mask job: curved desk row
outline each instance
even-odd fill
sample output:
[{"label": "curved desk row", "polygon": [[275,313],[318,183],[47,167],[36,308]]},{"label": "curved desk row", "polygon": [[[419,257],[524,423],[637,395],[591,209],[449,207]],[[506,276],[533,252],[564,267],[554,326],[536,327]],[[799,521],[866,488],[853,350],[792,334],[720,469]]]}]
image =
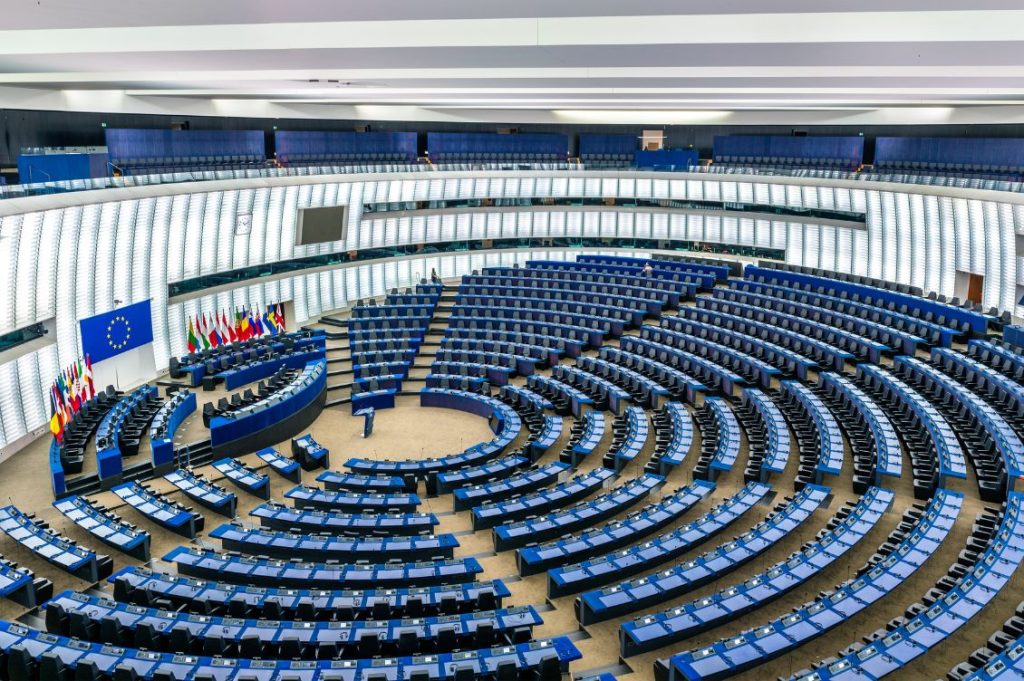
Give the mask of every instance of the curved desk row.
[{"label": "curved desk row", "polygon": [[306,364],[303,370],[283,388],[271,394],[268,398],[221,416],[214,416],[210,421],[211,441],[214,454],[224,456],[233,456],[257,449],[285,439],[311,424],[321,412],[325,401],[327,378],[327,369],[325,359]]},{"label": "curved desk row", "polygon": [[[138,388],[128,395],[121,398],[115,406],[106,414],[96,431],[96,444],[97,470],[100,481],[108,486],[119,481],[123,470],[122,453],[122,431],[128,420],[138,414],[147,416],[147,411],[155,406],[159,398],[157,388],[151,385],[145,385]],[[132,453],[137,453],[138,444],[135,443]]]},{"label": "curved desk row", "polygon": [[176,392],[158,411],[152,422],[149,433],[152,452],[152,460],[154,471],[159,473],[169,468],[173,462],[173,439],[177,429],[187,417],[197,410],[197,399],[195,394],[187,389]]},{"label": "curved desk row", "polygon": [[385,513],[379,514],[361,513],[357,514],[323,510],[298,509],[269,502],[250,510],[249,515],[260,520],[264,527],[283,530],[352,536],[361,535],[384,536],[410,536],[430,534],[439,523],[437,516],[431,513]]}]

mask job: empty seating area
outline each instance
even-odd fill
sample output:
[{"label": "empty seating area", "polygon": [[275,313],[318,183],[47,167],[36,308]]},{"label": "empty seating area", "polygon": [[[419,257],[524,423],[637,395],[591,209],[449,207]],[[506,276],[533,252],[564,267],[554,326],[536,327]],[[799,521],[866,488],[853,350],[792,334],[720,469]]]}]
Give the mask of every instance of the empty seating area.
[{"label": "empty seating area", "polygon": [[760,168],[792,169],[817,168],[852,171],[857,169],[863,162],[864,137],[786,136],[742,135],[716,135],[714,139],[713,159],[716,164],[733,165]]},{"label": "empty seating area", "polygon": [[566,162],[569,150],[568,136],[562,134],[544,133],[499,134],[495,133],[441,133],[429,132],[427,136],[427,152],[431,163],[523,163],[540,162],[545,163]]},{"label": "empty seating area", "polygon": [[266,155],[263,130],[191,130],[106,128],[105,133],[110,162],[121,175],[145,175],[210,170],[252,169],[265,167]]}]

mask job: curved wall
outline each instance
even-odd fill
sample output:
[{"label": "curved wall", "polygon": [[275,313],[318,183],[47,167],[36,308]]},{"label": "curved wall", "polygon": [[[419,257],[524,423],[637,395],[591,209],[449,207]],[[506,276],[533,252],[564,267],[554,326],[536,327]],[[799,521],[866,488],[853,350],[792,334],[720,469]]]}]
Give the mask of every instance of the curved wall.
[{"label": "curved wall", "polygon": [[[468,172],[266,178],[117,189],[0,201],[0,334],[51,318],[55,323],[55,344],[0,365],[0,448],[42,426],[49,414],[45,394],[57,368],[80,354],[77,320],[134,301],[153,298],[154,351],[158,367],[184,348],[184,315],[238,305],[293,299],[297,323],[360,298],[410,283],[434,266],[444,276],[457,276],[492,260],[526,259],[525,252],[448,254],[357,264],[256,284],[171,305],[167,283],[240,268],[323,253],[467,239],[536,238],[584,236],[705,241],[785,249],[788,262],[879,277],[951,295],[957,269],[985,275],[984,305],[1014,310],[1020,263],[1016,251],[1018,235],[1024,235],[1024,198],[1010,193],[909,185],[802,178],[726,176],[627,172],[490,171]],[[391,217],[362,216],[362,204],[493,198],[548,198],[633,198],[715,202],[864,212],[867,229],[754,213],[747,217],[724,211],[573,207],[457,209]],[[298,208],[349,204],[347,241],[311,246],[294,245]],[[236,216],[252,214],[250,232],[235,234]]]}]

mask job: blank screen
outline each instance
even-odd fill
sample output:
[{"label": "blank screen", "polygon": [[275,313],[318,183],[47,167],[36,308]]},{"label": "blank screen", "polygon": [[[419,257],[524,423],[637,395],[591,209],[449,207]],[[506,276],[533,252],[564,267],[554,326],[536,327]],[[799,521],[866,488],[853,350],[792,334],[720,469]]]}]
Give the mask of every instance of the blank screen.
[{"label": "blank screen", "polygon": [[296,245],[307,245],[344,240],[346,236],[348,207],[343,205],[329,207],[300,209],[296,237]]}]

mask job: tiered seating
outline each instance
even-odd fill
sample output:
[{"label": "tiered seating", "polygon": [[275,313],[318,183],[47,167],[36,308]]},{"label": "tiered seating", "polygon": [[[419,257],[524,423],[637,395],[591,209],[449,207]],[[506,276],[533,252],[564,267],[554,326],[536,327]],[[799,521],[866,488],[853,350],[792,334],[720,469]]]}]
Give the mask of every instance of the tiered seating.
[{"label": "tiered seating", "polygon": [[260,130],[190,130],[105,128],[104,133],[112,164],[125,175],[144,175],[206,170],[242,169],[263,167],[266,160],[264,132]]},{"label": "tiered seating", "polygon": [[571,427],[569,439],[559,457],[560,461],[575,467],[587,456],[595,450],[605,435],[605,418],[603,412],[591,411],[584,414],[582,419],[576,419]]},{"label": "tiered seating", "polygon": [[392,163],[415,163],[417,156],[417,134],[413,132],[364,132],[342,131],[285,131],[279,130],[274,132],[274,145],[277,160],[282,166],[291,167],[309,165],[334,165]]},{"label": "tiered seating", "polygon": [[786,615],[727,639],[702,648],[681,653],[657,662],[656,677],[672,681],[724,678],[779,655],[796,650],[804,643],[825,633],[881,599],[915,573],[937,549],[955,523],[963,500],[960,494],[946,490],[939,490],[926,509],[914,507],[904,515],[904,523],[895,530],[868,563],[860,568],[855,576]]},{"label": "tiered seating", "polygon": [[237,498],[235,494],[212,482],[193,472],[184,469],[180,469],[162,476],[166,480],[182,491],[187,496],[201,505],[229,518],[236,516]]},{"label": "tiered seating", "polygon": [[517,561],[520,574],[525,576],[538,573],[553,567],[584,559],[625,546],[653,533],[676,521],[703,499],[709,496],[715,488],[714,482],[696,481],[685,488],[681,488],[661,499],[627,515],[623,519],[610,522],[599,528],[595,528],[546,543],[517,549]]},{"label": "tiered seating", "polygon": [[253,495],[266,500],[270,498],[269,476],[260,474],[251,468],[234,459],[224,458],[213,462],[214,469],[223,474],[237,487]]},{"label": "tiered seating", "polygon": [[312,560],[317,559],[354,562],[384,556],[391,560],[420,561],[451,558],[455,548],[460,544],[452,534],[400,537],[352,538],[326,534],[302,534],[295,530],[281,531],[258,529],[249,529],[238,523],[222,524],[210,532],[209,537],[220,540],[225,549],[253,555]]},{"label": "tiered seating", "polygon": [[428,480],[428,491],[434,494],[450,493],[454,490],[482,484],[511,476],[530,464],[530,458],[515,454],[475,466],[462,468],[457,470],[439,474],[433,479],[433,484]]},{"label": "tiered seating", "polygon": [[134,481],[114,487],[111,491],[148,519],[157,524],[189,539],[195,538],[196,534],[203,529],[204,523],[203,516],[184,506],[172,501],[160,494],[154,492],[147,486]]},{"label": "tiered seating", "polygon": [[622,550],[586,560],[576,564],[553,568],[548,571],[548,595],[553,598],[592,589],[625,577],[649,570],[674,559],[710,539],[734,522],[768,494],[772,487],[759,483],[751,483],[697,520],[646,542]]},{"label": "tiered seating", "polygon": [[1001,510],[979,514],[968,542],[968,549],[961,553],[946,575],[917,603],[910,606],[903,617],[865,638],[866,643],[854,645],[848,654],[828,664],[829,674],[826,678],[836,678],[836,673],[857,674],[876,679],[901,670],[905,665],[934,648],[941,645],[997,597],[1024,560],[1024,506],[1021,493],[1011,492]]},{"label": "tiered seating", "polygon": [[454,316],[449,318],[446,334],[454,338],[463,337],[479,337],[518,342],[524,342],[545,347],[553,347],[568,356],[574,356],[587,347],[597,347],[601,345],[605,334],[601,331],[577,325],[534,320],[524,321],[493,316],[484,311],[478,316]]},{"label": "tiered seating", "polygon": [[[733,395],[737,387],[743,386],[747,381],[734,371],[687,351],[654,340],[629,336],[620,339],[620,348],[625,351],[651,359],[676,369],[709,389],[716,390],[726,395]],[[656,335],[661,330],[655,329]]]},{"label": "tiered seating", "polygon": [[693,440],[693,419],[684,405],[678,402],[667,402],[662,410],[655,412],[652,416],[655,432],[655,448],[650,460],[645,466],[645,471],[658,473],[664,476],[672,469],[682,464],[692,446]]},{"label": "tiered seating", "polygon": [[686,282],[682,279],[670,278],[641,276],[637,273],[627,274],[621,272],[621,268],[607,268],[596,264],[568,263],[560,261],[528,261],[526,268],[521,268],[516,264],[510,267],[486,267],[481,270],[481,277],[523,278],[533,285],[543,285],[547,282],[554,282],[561,288],[593,290],[587,287],[607,288],[625,295],[634,295],[641,300],[652,294],[664,299],[667,308],[677,308],[681,300],[694,298],[698,285],[697,281]]},{"label": "tiered seating", "polygon": [[0,508],[0,530],[38,557],[67,572],[88,582],[96,582],[110,575],[113,565],[112,558],[79,546],[73,541],[57,533],[44,522],[10,505]]},{"label": "tiered seating", "polygon": [[285,492],[285,497],[292,500],[293,505],[299,508],[341,511],[353,513],[369,510],[380,512],[414,512],[420,503],[420,499],[416,493],[382,494],[358,493],[343,491],[327,491],[312,487],[298,486]]},{"label": "tiered seating", "polygon": [[560,133],[528,133],[506,134],[475,132],[453,132],[447,133],[427,132],[427,149],[431,163],[543,162],[565,162],[570,147],[568,137]]},{"label": "tiered seating", "polygon": [[109,410],[117,404],[120,394],[115,391],[111,385],[105,390],[85,402],[66,424],[61,443],[54,441],[51,456],[56,450],[59,465],[64,473],[76,474],[81,472],[84,459],[85,448]]},{"label": "tiered seating", "polygon": [[33,608],[46,601],[52,596],[53,588],[52,582],[44,578],[37,578],[31,570],[19,566],[15,563],[0,556],[0,596],[7,598],[27,608]]},{"label": "tiered seating", "polygon": [[488,529],[504,523],[551,512],[593,494],[616,476],[614,472],[604,468],[598,468],[588,473],[583,474],[552,487],[508,500],[482,504],[472,509],[472,522],[474,530]]},{"label": "tiered seating", "polygon": [[376,620],[497,609],[510,594],[508,587],[500,580],[489,582],[469,582],[419,587],[403,587],[362,590],[311,590],[308,585],[296,589],[246,586],[225,582],[213,582],[153,571],[140,567],[127,567],[110,578],[117,601],[148,605],[156,601],[165,600],[190,612],[206,614],[227,613],[234,617],[263,617],[274,620],[297,619],[307,621],[372,619]]},{"label": "tiered seating", "polygon": [[590,168],[618,168],[629,167],[632,163],[637,141],[635,135],[621,134],[580,134],[578,138],[579,146],[578,150],[580,161]]},{"label": "tiered seating", "polygon": [[173,440],[176,431],[183,421],[197,409],[197,399],[195,394],[186,388],[175,392],[161,407],[156,413],[150,426],[149,434],[154,471],[164,470],[172,464],[174,451]]},{"label": "tiered seating", "polygon": [[606,379],[596,376],[577,367],[560,364],[552,367],[552,376],[558,380],[573,386],[584,392],[593,400],[595,408],[609,411],[617,415],[621,413],[623,408],[631,399],[629,393]]},{"label": "tiered seating", "polygon": [[150,557],[150,533],[124,521],[118,516],[98,503],[79,496],[72,496],[54,502],[53,506],[66,517],[106,544],[113,547],[126,554],[143,561],[148,561]]},{"label": "tiered seating", "polygon": [[577,359],[576,366],[585,371],[605,379],[627,391],[633,401],[639,404],[656,409],[660,408],[661,403],[672,395],[672,391],[648,377],[631,369],[620,366],[602,357],[594,357],[586,356]]},{"label": "tiered seating", "polygon": [[883,476],[898,478],[902,475],[902,448],[893,424],[872,398],[844,375],[828,372],[820,374],[819,391],[825,395],[831,406],[833,413],[840,417],[852,447],[854,460],[853,486],[856,493],[862,494],[871,486],[880,484]]},{"label": "tiered seating", "polygon": [[722,589],[711,595],[665,611],[624,622],[620,630],[621,654],[626,657],[650,651],[669,644],[681,641],[728,622],[757,609],[799,587],[821,570],[840,559],[867,535],[891,506],[895,495],[891,490],[873,487],[855,504],[851,502],[841,508],[818,535],[788,557],[745,581]]},{"label": "tiered seating", "polygon": [[489,482],[454,488],[452,492],[453,496],[453,507],[456,511],[499,502],[513,496],[534,492],[540,488],[556,483],[571,467],[566,463],[554,462],[543,466],[529,469]]},{"label": "tiered seating", "polygon": [[1020,160],[1024,145],[1020,139],[985,138],[897,137],[880,137],[876,138],[874,167],[878,172],[893,173],[906,173],[931,176],[974,177],[1020,181],[1024,173],[1024,164]]},{"label": "tiered seating", "polygon": [[786,414],[800,446],[800,461],[795,483],[798,487],[813,482],[820,485],[826,475],[840,475],[844,462],[844,448],[843,437],[835,417],[818,395],[805,385],[792,381],[784,381],[781,385],[780,397],[778,404]]},{"label": "tiered seating", "polygon": [[1005,621],[1002,628],[989,637],[986,645],[975,650],[967,661],[959,664],[949,671],[946,678],[950,681],[999,681],[1019,678],[1024,675],[1024,603],[1018,605],[1015,614]]},{"label": "tiered seating", "polygon": [[594,406],[594,400],[584,392],[560,380],[535,374],[528,377],[527,386],[535,393],[542,396],[551,403],[557,414],[564,415],[572,415],[579,419],[589,408]]},{"label": "tiered seating", "polygon": [[589,266],[596,264],[632,268],[639,271],[648,263],[652,266],[656,273],[660,272],[671,275],[678,275],[695,274],[701,276],[711,276],[716,281],[725,281],[730,274],[730,269],[728,265],[720,261],[716,262],[708,260],[692,259],[644,258],[616,255],[604,255],[585,253],[578,256],[576,262]]},{"label": "tiered seating", "polygon": [[835,136],[808,136],[804,137],[773,135],[715,135],[714,140],[713,160],[717,164],[730,164],[746,166],[794,169],[799,168],[818,168],[842,170],[853,170],[862,165],[864,138],[856,136],[845,137]]},{"label": "tiered seating", "polygon": [[[574,262],[554,260],[531,260],[526,263],[529,272],[548,271],[554,276],[564,276],[567,270],[570,276],[575,276],[579,279],[593,280],[598,277],[625,277],[632,283],[661,291],[672,291],[686,298],[693,298],[699,289],[706,289],[712,287],[717,277],[714,272],[707,272],[698,267],[682,271],[666,271],[651,261],[653,272],[650,276],[642,274],[643,266],[649,261],[610,262],[583,261],[578,259]],[[678,299],[671,304],[678,305]]]},{"label": "tiered seating", "polygon": [[932,399],[961,434],[974,468],[982,498],[986,500],[1002,500],[1007,491],[1012,491],[1016,480],[1024,474],[1024,443],[1006,420],[984,400],[963,385],[927,363],[915,358],[900,356],[895,358],[894,370],[897,375]]},{"label": "tiered seating", "polygon": [[529,606],[448,616],[432,616],[411,621],[397,620],[311,623],[282,621],[270,627],[265,621],[214,616],[196,616],[122,604],[112,600],[65,591],[48,603],[45,614],[48,632],[58,635],[78,634],[82,639],[122,645],[129,642],[149,650],[187,654],[237,654],[246,658],[302,657],[323,659],[373,657],[380,654],[406,656],[422,653],[443,653],[461,649],[494,647],[531,641],[533,627],[543,623],[536,610]]},{"label": "tiered seating", "polygon": [[655,384],[666,388],[673,397],[695,405],[699,403],[703,392],[708,390],[700,381],[673,367],[646,356],[607,346],[603,346],[599,352],[599,357],[604,361],[613,363],[651,379]]},{"label": "tiered seating", "polygon": [[283,389],[296,376],[296,371],[287,367],[279,367],[274,373],[265,380],[260,381],[255,392],[250,388],[246,388],[243,392],[220,398],[216,404],[211,402],[205,403],[202,410],[204,425],[210,428],[213,417],[222,416],[231,416],[245,407],[252,407],[263,401],[268,400],[272,394]]},{"label": "tiered seating", "polygon": [[694,412],[701,434],[701,455],[693,470],[694,479],[715,481],[721,473],[731,471],[739,455],[741,442],[741,433],[739,424],[733,411],[725,400],[715,397],[707,397],[702,408]]},{"label": "tiered seating", "polygon": [[280,530],[348,536],[398,536],[431,534],[439,519],[433,513],[395,513],[373,514],[365,513],[355,514],[323,510],[297,509],[271,502],[253,508],[248,515],[258,519],[264,527]]},{"label": "tiered seating", "polygon": [[999,371],[1004,375],[1018,382],[1024,381],[1024,357],[1017,348],[1007,343],[999,344],[987,340],[973,339],[968,343],[967,354],[976,360]]},{"label": "tiered seating", "polygon": [[[223,373],[236,367],[254,366],[272,358],[308,351],[322,350],[325,346],[325,332],[321,330],[310,330],[305,329],[276,335],[266,335],[195,351],[182,356],[171,357],[169,361],[169,374],[172,379],[178,380],[186,378],[191,386],[207,385],[211,388],[225,380]],[[269,365],[258,372],[254,372],[251,381],[262,379],[274,373],[280,366]],[[232,389],[249,381],[243,381],[244,375],[239,373],[227,389]],[[208,376],[212,379],[210,383],[203,383]]]},{"label": "tiered seating", "polygon": [[331,470],[326,470],[318,475],[316,479],[328,490],[344,490],[356,492],[377,493],[415,492],[416,488],[415,481],[397,476],[384,474],[366,475],[355,473],[344,473]]},{"label": "tiered seating", "polygon": [[649,430],[649,424],[646,412],[640,407],[630,406],[619,416],[614,419],[612,426],[612,441],[603,460],[603,465],[616,471],[620,472],[637,458],[647,442]]},{"label": "tiered seating", "polygon": [[744,471],[744,479],[748,482],[756,480],[766,483],[771,473],[781,474],[785,469],[788,462],[791,446],[790,430],[781,412],[773,400],[766,394],[754,388],[748,388],[743,391],[741,404],[736,410],[736,415],[746,434],[748,446],[748,464]]},{"label": "tiered seating", "polygon": [[639,503],[664,482],[664,478],[648,473],[611,490],[600,496],[548,514],[519,522],[501,524],[493,529],[494,550],[502,551],[521,547],[534,542],[547,540],[565,533],[578,531],[589,525],[608,518]]},{"label": "tiered seating", "polygon": [[765,388],[770,388],[772,379],[781,375],[782,371],[761,359],[733,349],[725,345],[699,337],[667,329],[647,326],[641,332],[641,338],[659,343],[705,359],[719,367],[725,367],[743,378],[744,382],[759,384]]},{"label": "tiered seating", "polygon": [[885,406],[896,424],[900,426],[899,431],[911,457],[913,473],[915,499],[928,499],[937,487],[947,487],[953,478],[966,479],[966,464],[963,449],[950,424],[935,407],[913,388],[884,368],[872,365],[860,364],[857,370],[857,379],[861,387],[875,397],[876,402]]},{"label": "tiered seating", "polygon": [[687,593],[736,569],[759,556],[808,519],[830,494],[829,488],[809,484],[787,503],[777,505],[773,512],[753,528],[735,539],[683,564],[674,566],[649,576],[627,581],[599,590],[586,591],[578,597],[576,604],[577,617],[581,624],[588,625],[652,606]]},{"label": "tiered seating", "polygon": [[441,341],[441,350],[494,352],[525,358],[534,366],[544,367],[557,363],[561,356],[561,351],[555,348],[524,342],[502,340],[500,336],[487,338],[467,337],[454,337],[446,335]]},{"label": "tiered seating", "polygon": [[344,589],[379,587],[425,586],[473,581],[484,570],[474,558],[466,558],[418,563],[349,564],[306,562],[247,557],[188,547],[177,547],[161,559],[165,562],[175,564],[179,573],[201,578],[262,586],[273,586],[299,588]]},{"label": "tiered seating", "polygon": [[467,293],[472,291],[521,289],[532,292],[555,291],[574,293],[578,292],[589,295],[599,294],[608,299],[632,305],[642,304],[649,314],[656,317],[667,306],[678,306],[678,299],[674,299],[670,291],[650,288],[643,279],[631,277],[615,277],[609,281],[602,278],[572,279],[569,273],[552,273],[526,268],[485,268],[482,273],[464,276],[459,290]]},{"label": "tiered seating", "polygon": [[981,396],[1009,422],[1018,433],[1024,433],[1024,385],[1006,376],[992,368],[962,353],[943,348],[934,348],[931,353],[931,363]]},{"label": "tiered seating", "polygon": [[556,681],[568,668],[568,663],[583,657],[568,638],[563,637],[497,648],[425,656],[403,657],[382,660],[366,659],[340,661],[326,660],[321,661],[240,659],[158,653],[77,642],[62,636],[55,636],[10,623],[0,623],[3,641],[0,649],[10,660],[14,678],[32,678],[38,668],[40,673],[62,675],[73,673],[79,678],[100,679],[102,671],[122,670],[131,678],[165,681],[169,672],[174,678],[216,678],[210,670],[227,667],[232,670],[233,678],[246,678],[249,670],[261,678],[293,678],[304,679],[337,678],[343,681],[359,681],[384,673],[383,678],[397,678],[399,671],[432,681],[444,681],[477,677],[478,672],[510,674],[531,674],[544,681]]}]

